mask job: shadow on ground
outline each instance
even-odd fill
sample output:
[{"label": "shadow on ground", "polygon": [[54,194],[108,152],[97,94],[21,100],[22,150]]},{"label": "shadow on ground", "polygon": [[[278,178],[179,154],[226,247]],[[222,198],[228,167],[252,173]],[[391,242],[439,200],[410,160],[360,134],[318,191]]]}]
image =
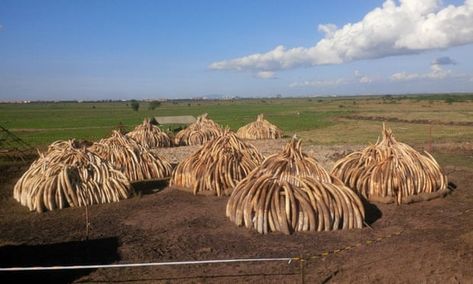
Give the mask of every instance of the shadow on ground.
[{"label": "shadow on ground", "polygon": [[[0,267],[21,267],[44,266],[63,266],[80,265],[103,264],[110,264],[120,259],[117,249],[119,245],[117,237],[83,241],[78,241],[41,245],[12,245],[0,247]],[[61,270],[39,271],[13,272],[0,272],[0,283],[17,283],[39,281],[43,283],[69,283],[96,270],[94,269],[80,269],[78,270]]]},{"label": "shadow on ground", "polygon": [[155,193],[160,191],[167,187],[169,182],[169,178],[163,178],[165,179],[146,180],[133,182],[132,187],[135,192],[138,196]]},{"label": "shadow on ground", "polygon": [[365,209],[365,221],[368,225],[372,225],[374,223],[383,216],[381,211],[375,204],[371,203],[368,201],[363,197],[361,197],[362,202]]}]

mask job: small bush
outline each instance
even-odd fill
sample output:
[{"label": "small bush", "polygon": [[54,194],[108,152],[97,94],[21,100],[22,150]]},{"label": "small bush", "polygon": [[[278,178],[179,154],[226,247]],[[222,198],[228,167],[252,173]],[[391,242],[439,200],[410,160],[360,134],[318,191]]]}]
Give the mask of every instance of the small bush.
[{"label": "small bush", "polygon": [[159,101],[151,101],[149,104],[148,108],[150,109],[148,110],[154,110],[159,107],[161,106],[161,102]]},{"label": "small bush", "polygon": [[139,110],[140,105],[138,101],[134,100],[132,100],[130,104],[130,105],[132,109],[132,110],[137,111]]},{"label": "small bush", "polygon": [[455,98],[449,97],[445,99],[445,103],[448,103],[450,105],[457,100],[453,99]]}]

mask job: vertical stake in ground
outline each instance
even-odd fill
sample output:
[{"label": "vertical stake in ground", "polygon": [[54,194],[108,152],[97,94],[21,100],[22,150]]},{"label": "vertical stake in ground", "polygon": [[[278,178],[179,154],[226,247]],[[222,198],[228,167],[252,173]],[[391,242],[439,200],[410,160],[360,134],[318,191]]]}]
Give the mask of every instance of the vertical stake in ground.
[{"label": "vertical stake in ground", "polygon": [[89,206],[85,205],[85,219],[86,227],[85,225],[86,235],[86,240],[90,239],[89,238],[89,229],[90,225],[89,218],[88,207]]},{"label": "vertical stake in ground", "polygon": [[301,280],[301,284],[304,284],[305,282],[304,268],[305,264],[304,262],[306,261],[304,259],[301,255],[300,260],[300,268]]},{"label": "vertical stake in ground", "polygon": [[432,121],[430,121],[429,124],[429,153],[432,153],[432,149],[433,151],[432,146]]}]

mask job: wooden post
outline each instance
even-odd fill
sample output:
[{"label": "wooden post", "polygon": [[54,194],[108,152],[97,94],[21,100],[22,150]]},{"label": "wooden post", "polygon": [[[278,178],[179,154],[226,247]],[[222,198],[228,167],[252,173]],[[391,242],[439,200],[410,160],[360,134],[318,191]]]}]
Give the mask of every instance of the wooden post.
[{"label": "wooden post", "polygon": [[429,126],[429,153],[432,153],[433,149],[432,148],[432,121],[430,121]]},{"label": "wooden post", "polygon": [[85,205],[85,214],[86,230],[86,240],[90,239],[89,238],[89,228],[90,224],[89,220],[88,207],[89,206]]},{"label": "wooden post", "polygon": [[304,267],[305,265],[303,257],[300,257],[300,269],[301,279],[301,283],[304,284],[305,282],[305,278]]}]

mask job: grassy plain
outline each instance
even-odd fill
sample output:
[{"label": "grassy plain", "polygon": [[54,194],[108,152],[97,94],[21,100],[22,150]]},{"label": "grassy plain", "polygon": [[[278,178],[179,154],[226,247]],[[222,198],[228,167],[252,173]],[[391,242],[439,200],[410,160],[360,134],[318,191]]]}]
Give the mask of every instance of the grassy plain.
[{"label": "grassy plain", "polygon": [[[223,126],[227,126],[234,130],[247,123],[254,120],[257,114],[264,113],[266,118],[283,129],[287,135],[296,134],[308,143],[321,144],[359,144],[374,143],[380,131],[381,121],[348,119],[347,116],[356,116],[396,118],[407,120],[432,120],[439,123],[433,124],[431,134],[434,143],[453,142],[468,142],[473,140],[473,126],[465,125],[446,125],[451,122],[473,122],[473,95],[458,96],[364,97],[271,99],[232,100],[218,101],[174,101],[164,102],[154,110],[148,109],[148,103],[140,101],[140,108],[137,112],[132,110],[129,102],[116,102],[70,103],[64,102],[52,103],[0,104],[0,125],[7,128],[33,146],[43,147],[55,140],[77,138],[95,140],[108,136],[120,123],[130,130],[142,121],[144,117],[178,115],[197,115],[207,112],[211,118]],[[389,122],[399,139],[408,143],[421,144],[430,142],[430,125],[421,123]]]}]

